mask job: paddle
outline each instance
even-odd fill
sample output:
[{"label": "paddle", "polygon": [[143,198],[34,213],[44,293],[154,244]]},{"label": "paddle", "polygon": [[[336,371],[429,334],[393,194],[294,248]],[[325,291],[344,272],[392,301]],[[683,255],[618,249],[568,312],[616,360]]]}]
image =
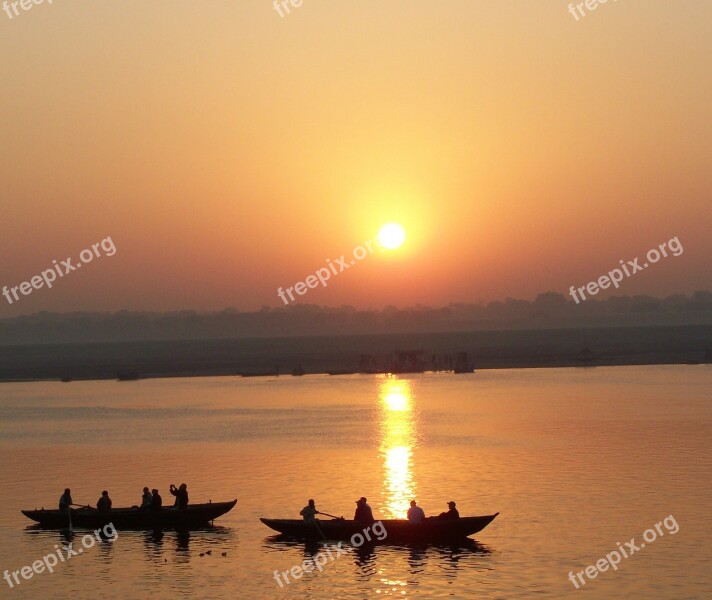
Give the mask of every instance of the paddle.
[{"label": "paddle", "polygon": [[[69,522],[69,530],[71,531],[73,530],[73,526],[71,516],[71,510],[68,508],[67,510]],[[71,506],[84,509],[89,509],[92,508],[88,505],[82,505],[74,503],[72,503],[68,506]]]},{"label": "paddle", "polygon": [[344,520],[343,516],[341,517],[337,517],[328,513],[326,513],[322,511],[318,511],[318,514],[321,514],[325,516],[330,517],[334,519],[340,520]]},{"label": "paddle", "polygon": [[[321,535],[324,539],[325,543],[327,540],[327,538],[320,527],[317,519],[314,519],[314,523],[317,529]],[[317,514],[320,514],[338,520],[344,520],[343,517],[337,517],[328,513],[326,513],[322,511],[317,511]]]},{"label": "paddle", "polygon": [[73,526],[71,516],[71,510],[69,506],[67,507],[68,523],[68,528],[69,532],[72,532],[73,530]]},{"label": "paddle", "polygon": [[323,538],[326,543],[327,539],[320,527],[318,523],[318,520],[314,519],[314,521],[313,521],[317,529]]}]

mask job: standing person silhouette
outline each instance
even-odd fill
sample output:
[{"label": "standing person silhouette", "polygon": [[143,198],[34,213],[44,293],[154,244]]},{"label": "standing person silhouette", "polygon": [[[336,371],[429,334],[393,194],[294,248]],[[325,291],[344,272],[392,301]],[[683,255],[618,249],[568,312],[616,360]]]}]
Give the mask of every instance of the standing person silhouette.
[{"label": "standing person silhouette", "polygon": [[182,483],[178,489],[174,484],[170,484],[170,493],[176,497],[175,506],[180,510],[184,510],[188,507],[189,498],[186,484]]}]

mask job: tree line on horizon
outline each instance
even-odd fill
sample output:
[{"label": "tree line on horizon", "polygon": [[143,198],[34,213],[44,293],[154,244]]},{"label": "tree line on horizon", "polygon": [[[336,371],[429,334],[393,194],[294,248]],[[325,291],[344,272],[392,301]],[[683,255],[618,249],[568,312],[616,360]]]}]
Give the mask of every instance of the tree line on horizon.
[{"label": "tree line on horizon", "polygon": [[561,294],[550,292],[540,294],[532,301],[509,298],[485,303],[454,303],[438,308],[421,305],[406,308],[360,309],[350,306],[329,307],[310,304],[297,304],[276,308],[265,306],[256,311],[244,312],[234,308],[202,313],[192,310],[165,312],[128,311],[55,313],[44,311],[17,317],[0,319],[0,345],[52,343],[209,339],[395,333],[427,333],[490,330],[685,325],[712,325],[712,291],[697,291],[690,295],[678,294],[660,298],[645,295],[612,296],[604,300],[592,299],[578,305]]}]

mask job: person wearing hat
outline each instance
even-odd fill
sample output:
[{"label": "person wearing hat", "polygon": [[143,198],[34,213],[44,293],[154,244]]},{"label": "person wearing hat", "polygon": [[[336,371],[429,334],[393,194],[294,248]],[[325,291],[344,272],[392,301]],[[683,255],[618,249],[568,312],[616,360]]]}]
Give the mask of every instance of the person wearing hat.
[{"label": "person wearing hat", "polygon": [[456,508],[456,503],[453,501],[449,501],[448,503],[449,511],[441,513],[440,512],[439,519],[450,520],[455,519],[459,519],[460,517],[458,510]]},{"label": "person wearing hat", "polygon": [[367,504],[367,500],[365,497],[361,497],[360,499],[356,501],[357,507],[355,512],[354,521],[362,523],[371,524],[375,522],[375,521],[371,507]]}]

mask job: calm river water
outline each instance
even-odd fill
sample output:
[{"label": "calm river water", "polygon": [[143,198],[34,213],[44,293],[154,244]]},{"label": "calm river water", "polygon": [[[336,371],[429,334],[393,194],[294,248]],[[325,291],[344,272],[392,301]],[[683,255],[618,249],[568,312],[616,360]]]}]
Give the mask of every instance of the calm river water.
[{"label": "calm river water", "polygon": [[[116,507],[138,504],[143,486],[157,487],[169,503],[168,484],[187,482],[192,502],[239,499],[237,506],[211,529],[185,535],[120,532],[115,543],[101,542],[56,567],[13,586],[0,579],[1,598],[206,598],[376,598],[385,597],[560,598],[574,593],[589,598],[712,598],[712,366],[613,367],[609,368],[483,371],[469,375],[429,374],[399,377],[373,376],[172,379],[131,382],[16,383],[0,385],[0,571],[16,571],[52,552],[67,534],[31,529],[20,508],[55,507],[64,487],[71,487],[74,502],[95,504],[102,489],[108,489]],[[296,518],[309,497],[325,512],[352,517],[356,497],[367,496],[377,518],[403,518],[412,498],[430,515],[446,510],[446,501],[455,500],[462,515],[501,514],[476,537],[478,544],[460,546],[378,546],[349,553],[281,588],[273,576],[307,560],[320,547],[276,540],[258,517]],[[567,574],[583,570],[634,537],[639,546],[645,531],[670,517],[678,524],[628,558],[575,589]],[[81,532],[75,532],[74,549],[81,547]]]}]

